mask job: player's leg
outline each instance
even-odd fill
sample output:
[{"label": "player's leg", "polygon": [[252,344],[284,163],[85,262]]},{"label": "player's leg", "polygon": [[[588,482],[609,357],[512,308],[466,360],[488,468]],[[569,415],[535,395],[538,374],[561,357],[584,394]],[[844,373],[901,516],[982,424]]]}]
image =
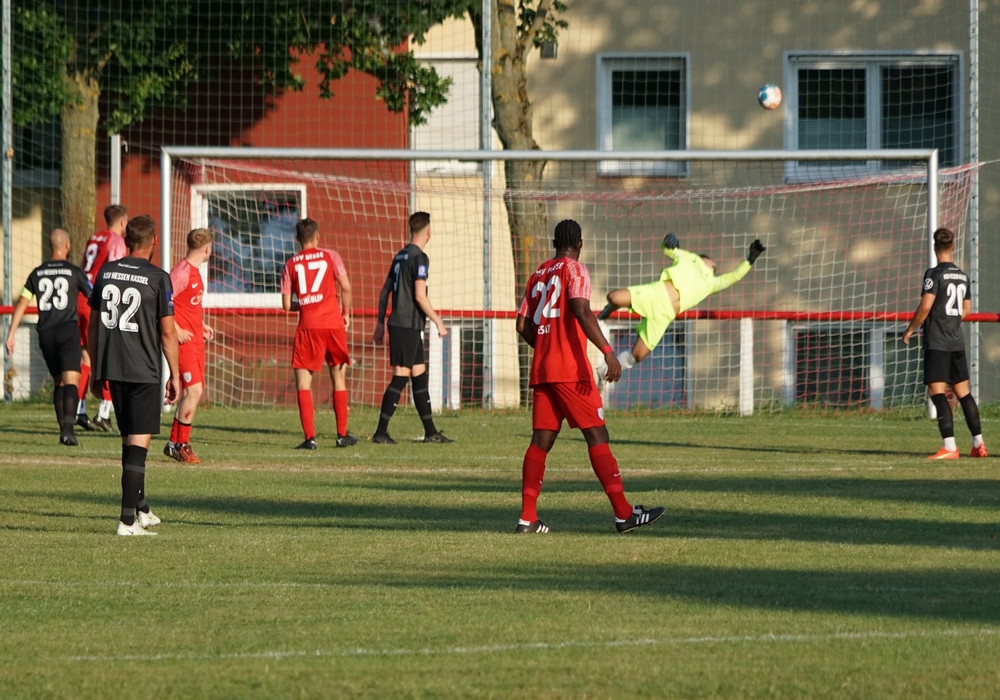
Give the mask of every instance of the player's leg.
[{"label": "player's leg", "polygon": [[981,420],[977,403],[971,393],[968,367],[964,352],[953,354],[952,375],[952,384],[953,390],[961,406],[967,426],[972,436],[972,447],[969,457],[978,458],[988,457],[988,453],[982,437]]},{"label": "player's leg", "polygon": [[600,320],[605,320],[610,317],[613,312],[619,308],[629,308],[631,305],[631,294],[628,288],[621,288],[609,292],[606,297],[607,301],[606,305],[599,313],[597,317]]},{"label": "player's leg", "polygon": [[78,403],[76,411],[76,424],[88,431],[95,430],[87,414],[86,399],[90,384],[91,360],[87,349],[90,309],[84,302],[78,305],[78,327],[80,332],[81,346],[81,352],[80,379],[78,387]]},{"label": "player's leg", "polygon": [[115,413],[122,436],[122,451],[121,462],[122,468],[121,487],[122,495],[120,517],[117,534],[124,536],[157,534],[145,529],[159,524],[159,520],[150,510],[145,491],[146,460],[152,435],[159,432],[160,384],[140,384],[111,382],[109,387],[115,407]]},{"label": "player's leg", "polygon": [[108,382],[104,381],[101,387],[100,401],[96,418],[93,422],[97,428],[106,432],[113,432],[113,426],[110,421],[110,417],[113,406]]},{"label": "player's leg", "polygon": [[421,332],[415,330],[389,327],[390,364],[393,371],[393,376],[382,397],[378,425],[371,439],[374,443],[385,444],[396,444],[388,432],[388,426],[398,406],[402,393],[410,379],[414,366],[418,345],[421,350],[421,364],[422,362],[422,341]]},{"label": "player's leg", "polygon": [[959,455],[954,435],[954,422],[952,408],[946,396],[946,388],[951,378],[950,368],[952,359],[950,352],[926,349],[924,353],[924,379],[930,399],[936,410],[938,426],[942,441],[942,448],[928,458],[933,459],[958,459]]},{"label": "player's leg", "polygon": [[61,404],[61,410],[59,418],[60,424],[60,442],[67,445],[78,445],[74,427],[76,420],[76,410],[78,403],[78,384],[80,380],[80,372],[73,370],[66,370],[61,373],[59,383],[62,390],[60,398]]},{"label": "player's leg", "polygon": [[328,332],[326,361],[328,366],[332,384],[332,400],[335,416],[337,435],[335,443],[337,447],[345,448],[356,444],[357,438],[348,432],[348,395],[346,379],[346,374],[349,361],[346,333],[345,329],[333,329]]},{"label": "player's leg", "polygon": [[181,397],[176,405],[170,435],[164,450],[165,455],[182,462],[195,464],[200,462],[190,445],[190,437],[193,419],[204,393],[204,347],[193,345],[189,342],[181,345],[178,358],[182,389]]},{"label": "player's leg", "polygon": [[296,397],[301,426],[305,439],[295,449],[316,450],[315,412],[311,390],[313,374],[321,368],[324,354],[324,344],[316,332],[305,329],[296,329],[293,347],[292,365],[296,382]]},{"label": "player's leg", "polygon": [[534,387],[532,405],[532,437],[522,462],[522,482],[521,487],[522,503],[520,515],[515,531],[517,533],[546,533],[551,530],[537,515],[537,503],[542,487],[548,453],[556,441],[563,419],[558,405],[553,399],[547,385]]}]

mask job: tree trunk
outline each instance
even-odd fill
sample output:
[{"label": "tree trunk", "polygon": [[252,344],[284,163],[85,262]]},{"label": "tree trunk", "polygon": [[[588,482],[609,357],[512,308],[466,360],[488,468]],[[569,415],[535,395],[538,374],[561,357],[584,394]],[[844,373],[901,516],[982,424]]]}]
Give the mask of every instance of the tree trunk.
[{"label": "tree trunk", "polygon": [[75,260],[81,256],[87,240],[95,230],[96,200],[96,144],[99,115],[99,102],[100,90],[97,80],[88,74],[75,74],[67,77],[67,83],[77,99],[64,105],[61,112],[62,147],[61,200],[62,226],[70,235],[72,246],[71,259]]}]

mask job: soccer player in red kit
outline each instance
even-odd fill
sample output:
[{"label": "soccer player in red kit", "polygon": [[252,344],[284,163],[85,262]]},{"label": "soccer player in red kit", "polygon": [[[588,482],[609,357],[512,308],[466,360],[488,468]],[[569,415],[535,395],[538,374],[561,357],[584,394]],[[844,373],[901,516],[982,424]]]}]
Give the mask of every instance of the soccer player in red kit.
[{"label": "soccer player in red kit", "polygon": [[317,449],[313,402],[311,388],[313,374],[321,369],[324,359],[327,364],[333,385],[333,402],[337,427],[336,447],[348,447],[357,443],[357,438],[348,432],[348,394],[346,386],[346,368],[349,363],[346,331],[351,321],[352,290],[345,266],[339,254],[332,250],[319,248],[318,224],[308,217],[296,223],[296,237],[301,247],[301,251],[288,260],[283,270],[280,289],[284,311],[299,310],[299,320],[294,341],[292,364],[295,373],[299,413],[305,439],[296,449]]},{"label": "soccer player in red kit", "polygon": [[572,220],[563,220],[555,228],[553,244],[557,255],[541,265],[530,278],[518,310],[517,331],[534,350],[529,382],[533,390],[532,437],[522,464],[522,509],[516,533],[547,533],[550,528],[538,517],[536,507],[542,484],[548,454],[555,442],[564,419],[573,428],[579,428],[587,443],[591,465],[612,505],[617,531],[623,533],[654,522],[665,512],[663,507],[632,506],[626,498],[617,462],[610,449],[602,402],[587,354],[587,340],[601,349],[608,367],[605,381],[616,382],[621,375],[621,366],[590,308],[591,283],[588,270],[579,260],[583,242],[580,224]]},{"label": "soccer player in red kit", "polygon": [[169,439],[164,449],[164,454],[180,462],[193,463],[201,462],[190,446],[190,434],[194,415],[203,394],[206,353],[205,341],[214,339],[214,329],[204,323],[202,300],[206,289],[199,269],[210,259],[214,237],[209,229],[199,228],[188,232],[186,257],[171,270],[170,276],[173,289],[174,319],[179,345],[178,361],[182,388],[182,393],[177,405]]},{"label": "soccer player in red kit", "polygon": [[[88,240],[84,248],[81,267],[93,286],[98,273],[104,263],[119,260],[128,254],[124,239],[128,219],[126,206],[115,204],[105,208],[104,212],[107,228],[92,235]],[[87,350],[90,313],[91,309],[86,301],[78,302],[77,309],[82,347],[81,372],[77,418],[77,424],[88,430],[101,430],[111,433],[112,427],[109,419],[112,406],[111,396],[107,382],[102,385],[98,415],[92,422],[88,417],[86,406],[86,396],[91,369],[91,359]]]}]

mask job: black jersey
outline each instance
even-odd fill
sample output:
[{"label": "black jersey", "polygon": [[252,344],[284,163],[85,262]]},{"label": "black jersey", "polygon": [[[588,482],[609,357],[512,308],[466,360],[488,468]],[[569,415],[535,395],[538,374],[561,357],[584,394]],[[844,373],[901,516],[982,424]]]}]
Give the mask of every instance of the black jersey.
[{"label": "black jersey", "polygon": [[134,257],[126,257],[101,266],[89,304],[99,316],[97,339],[97,358],[92,358],[95,375],[104,380],[140,383],[161,383],[161,359],[162,345],[159,322],[162,317],[173,315],[172,287],[169,275],[145,259]]},{"label": "black jersey", "polygon": [[387,323],[391,327],[406,328],[423,331],[426,321],[426,315],[415,301],[415,281],[428,279],[429,258],[419,247],[411,243],[397,253],[392,262],[388,276],[392,284],[392,310]]},{"label": "black jersey", "polygon": [[31,295],[37,298],[38,318],[36,329],[40,334],[60,326],[77,323],[77,297],[81,294],[89,298],[92,289],[90,283],[82,269],[64,260],[49,260],[33,270],[26,281],[22,295]]},{"label": "black jersey", "polygon": [[922,294],[934,294],[935,298],[932,308],[923,324],[924,347],[931,350],[946,351],[965,351],[965,342],[961,327],[961,320],[965,300],[969,294],[969,277],[952,262],[943,262],[925,272],[922,287]]}]

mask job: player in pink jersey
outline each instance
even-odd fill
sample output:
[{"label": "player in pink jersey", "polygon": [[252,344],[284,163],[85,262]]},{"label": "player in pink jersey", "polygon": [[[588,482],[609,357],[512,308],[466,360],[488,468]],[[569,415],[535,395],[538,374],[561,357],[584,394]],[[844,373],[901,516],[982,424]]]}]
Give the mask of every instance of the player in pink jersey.
[{"label": "player in pink jersey", "polygon": [[[81,266],[93,286],[101,266],[107,262],[119,260],[128,254],[124,239],[128,219],[126,206],[115,204],[105,208],[104,212],[107,228],[92,235],[85,244]],[[111,433],[112,427],[109,419],[112,404],[108,384],[102,384],[101,399],[96,419],[92,421],[87,417],[86,396],[91,369],[91,359],[87,350],[90,306],[85,302],[78,302],[77,309],[82,346],[81,375],[77,416],[77,424],[88,430],[101,430]]]},{"label": "player in pink jersey", "polygon": [[348,394],[346,386],[346,370],[349,360],[346,331],[350,324],[352,304],[351,285],[341,256],[333,250],[319,248],[318,224],[308,217],[296,223],[296,236],[302,250],[287,261],[283,270],[280,288],[284,311],[299,311],[299,320],[294,341],[292,364],[295,373],[299,413],[305,440],[296,448],[313,450],[317,447],[311,383],[314,373],[320,370],[325,359],[333,384],[333,402],[337,427],[336,447],[348,447],[357,443],[357,438],[348,432]]},{"label": "player in pink jersey", "polygon": [[181,396],[176,406],[170,437],[164,449],[164,455],[188,464],[201,462],[190,446],[190,434],[194,415],[203,394],[206,353],[204,341],[214,339],[214,329],[204,323],[202,301],[206,289],[199,268],[209,261],[215,236],[209,229],[200,228],[190,231],[187,237],[187,253],[185,258],[171,270],[170,275],[173,290],[174,318],[179,344],[178,360],[182,390]]},{"label": "player in pink jersey", "polygon": [[615,383],[621,375],[621,366],[590,308],[591,283],[588,269],[578,260],[583,245],[581,227],[574,220],[563,220],[556,226],[553,243],[557,255],[541,265],[531,277],[518,311],[517,331],[534,350],[529,379],[533,392],[532,438],[522,464],[522,509],[516,533],[547,533],[550,529],[537,515],[537,502],[541,489],[548,454],[555,442],[564,419],[573,428],[579,428],[587,443],[591,465],[612,505],[617,532],[625,532],[653,522],[663,514],[664,507],[648,508],[641,505],[632,506],[626,498],[617,462],[610,449],[602,402],[587,354],[587,340],[601,349],[607,366],[606,381]]}]

